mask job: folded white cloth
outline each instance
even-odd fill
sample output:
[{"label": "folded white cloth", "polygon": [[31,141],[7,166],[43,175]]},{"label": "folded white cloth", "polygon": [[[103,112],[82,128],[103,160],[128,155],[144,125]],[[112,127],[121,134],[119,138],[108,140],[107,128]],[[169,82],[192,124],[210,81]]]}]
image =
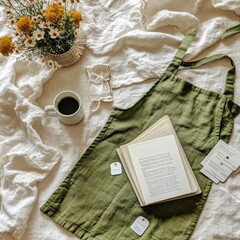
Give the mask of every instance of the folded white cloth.
[{"label": "folded white cloth", "polygon": [[111,74],[109,65],[105,64],[97,64],[90,66],[86,67],[86,69],[88,76],[88,93],[90,101],[91,101],[90,110],[91,111],[93,112],[98,110],[100,106],[101,101],[106,102],[111,102],[113,101],[112,90],[110,82],[111,78]]},{"label": "folded white cloth", "polygon": [[215,8],[220,8],[226,10],[230,10],[235,11],[239,16],[240,14],[240,1],[238,0],[212,0],[212,3]]},{"label": "folded white cloth", "polygon": [[34,62],[17,61],[13,58],[5,59],[5,62],[1,57],[0,94],[0,157],[0,233],[9,233],[16,239],[20,239],[27,225],[27,221],[29,217],[38,193],[36,184],[45,178],[49,172],[61,157],[61,155],[51,148],[44,144],[39,133],[42,127],[43,110],[34,104],[36,99],[42,92],[42,84],[52,75],[53,71],[42,64]]}]

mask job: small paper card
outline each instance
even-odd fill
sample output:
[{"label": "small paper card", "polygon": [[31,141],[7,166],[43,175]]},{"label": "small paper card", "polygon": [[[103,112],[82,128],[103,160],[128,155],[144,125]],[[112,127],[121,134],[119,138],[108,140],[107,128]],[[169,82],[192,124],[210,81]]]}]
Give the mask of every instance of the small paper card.
[{"label": "small paper card", "polygon": [[215,183],[217,183],[215,184],[219,183],[219,179],[216,178],[203,167],[200,171],[200,172],[210,179]]},{"label": "small paper card", "polygon": [[223,182],[228,178],[231,173],[237,169],[240,165],[240,152],[239,152],[231,146],[221,140],[219,140],[219,141],[204,159],[200,164],[204,167],[199,171],[202,173],[214,182],[217,183],[220,181]]},{"label": "small paper card", "polygon": [[111,175],[113,176],[122,174],[122,166],[120,162],[113,162],[112,164],[111,162],[110,169]]},{"label": "small paper card", "polygon": [[220,157],[216,154],[214,154],[208,161],[204,166],[203,169],[205,170],[216,178],[222,182],[224,182],[229,176],[232,172],[232,169],[225,165],[224,161],[222,161],[221,157],[219,158]]},{"label": "small paper card", "polygon": [[235,171],[240,165],[240,152],[239,152],[231,146],[223,141],[224,140],[219,140],[219,141],[204,159],[201,163],[204,166],[214,154],[219,155],[217,156],[223,160],[225,164],[226,165],[230,168]]},{"label": "small paper card", "polygon": [[139,216],[134,222],[131,226],[130,228],[137,234],[140,236],[142,236],[144,232],[145,232],[149,225],[149,221],[145,218],[141,216]]}]

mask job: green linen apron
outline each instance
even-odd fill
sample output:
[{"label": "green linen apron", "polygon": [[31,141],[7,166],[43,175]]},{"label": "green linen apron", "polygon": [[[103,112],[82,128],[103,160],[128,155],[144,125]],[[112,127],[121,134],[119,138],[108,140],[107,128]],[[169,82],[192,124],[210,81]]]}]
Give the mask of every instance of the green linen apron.
[{"label": "green linen apron", "polygon": [[[176,76],[177,71],[180,65],[185,66],[196,67],[227,56],[220,54],[205,58],[196,62],[186,62],[182,60],[196,33],[189,33],[181,44],[172,62],[152,88],[133,106],[127,109],[114,108],[106,124],[100,133],[78,162],[70,173],[45,204],[41,207],[41,211],[46,214],[59,224],[82,239],[111,240],[131,240],[135,239],[150,240],[181,240],[189,238],[195,226],[208,195],[212,182],[199,172],[201,167],[200,163],[207,154],[220,139],[228,142],[232,130],[234,117],[240,112],[240,107],[232,101],[234,89],[235,67],[231,59],[232,68],[228,71],[226,85],[224,94],[220,94],[194,86]],[[164,115],[169,115],[202,190],[202,194],[193,197],[152,205],[145,207],[140,207],[130,183],[125,173],[117,176],[110,176],[110,164],[119,160],[116,150],[119,146],[131,141]],[[129,228],[138,216],[146,217],[151,224],[141,238]],[[239,26],[226,31],[224,38],[239,31]]]}]

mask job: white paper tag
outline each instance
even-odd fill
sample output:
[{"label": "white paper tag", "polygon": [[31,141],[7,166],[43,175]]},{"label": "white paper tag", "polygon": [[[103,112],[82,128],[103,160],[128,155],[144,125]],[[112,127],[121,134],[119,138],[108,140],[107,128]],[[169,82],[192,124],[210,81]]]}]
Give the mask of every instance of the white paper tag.
[{"label": "white paper tag", "polygon": [[232,172],[232,169],[231,169],[227,166],[226,165],[218,155],[219,154],[214,154],[208,161],[204,166],[204,169],[216,178],[223,182],[227,179]]},{"label": "white paper tag", "polygon": [[224,164],[230,168],[235,171],[240,165],[240,152],[239,152],[231,146],[223,141],[224,140],[219,140],[219,141],[204,159],[201,163],[204,166],[215,153],[224,163]]},{"label": "white paper tag", "polygon": [[205,167],[203,167],[200,171],[200,172],[210,179],[215,183],[217,183],[215,184],[219,183],[219,179],[216,178],[205,169]]},{"label": "white paper tag", "polygon": [[110,167],[112,177],[113,176],[122,174],[122,166],[120,162],[113,162],[114,163],[111,163]]},{"label": "white paper tag", "polygon": [[140,236],[142,236],[144,232],[145,232],[149,225],[149,221],[145,218],[141,216],[139,216],[134,222],[131,226],[130,228],[137,234]]}]

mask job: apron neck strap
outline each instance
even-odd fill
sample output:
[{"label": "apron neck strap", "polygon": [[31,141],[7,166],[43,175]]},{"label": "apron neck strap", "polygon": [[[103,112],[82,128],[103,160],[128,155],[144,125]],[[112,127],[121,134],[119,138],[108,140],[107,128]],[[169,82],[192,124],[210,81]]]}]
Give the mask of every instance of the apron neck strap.
[{"label": "apron neck strap", "polygon": [[181,43],[175,56],[170,64],[167,68],[166,71],[170,71],[171,73],[176,74],[178,70],[178,69],[182,62],[187,50],[190,46],[193,41],[196,35],[196,33],[195,31],[187,34]]},{"label": "apron neck strap", "polygon": [[225,88],[224,95],[226,95],[229,99],[233,100],[234,89],[234,85],[236,73],[236,68],[234,63],[232,59],[228,56],[224,54],[214,54],[216,55],[208,56],[196,61],[187,62],[183,61],[181,62],[181,66],[186,67],[194,68],[199,67],[211,62],[225,58],[229,59],[232,67],[231,68],[227,73],[226,78]]},{"label": "apron neck strap", "polygon": [[[179,66],[195,68],[195,67],[199,67],[206,64],[223,58],[227,58],[230,60],[232,68],[227,72],[224,95],[226,95],[229,99],[233,100],[234,89],[234,85],[236,73],[236,68],[234,62],[229,56],[222,54],[216,54],[211,56],[205,57],[199,60],[195,61],[187,62],[183,61],[183,59],[188,48],[191,44],[196,34],[195,32],[192,32],[187,34],[180,45],[178,50],[172,62],[168,67],[166,70],[171,72],[172,73],[176,74],[178,70]],[[240,32],[240,25],[238,25],[233,27],[226,30],[223,34],[221,39],[223,39],[233,35]]]}]

